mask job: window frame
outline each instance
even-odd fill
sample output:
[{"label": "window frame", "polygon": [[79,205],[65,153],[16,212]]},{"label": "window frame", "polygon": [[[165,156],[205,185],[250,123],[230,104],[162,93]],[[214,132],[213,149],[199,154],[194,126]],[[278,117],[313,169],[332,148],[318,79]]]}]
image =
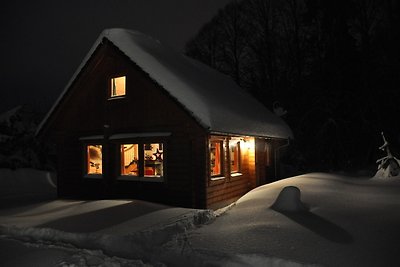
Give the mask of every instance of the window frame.
[{"label": "window frame", "polygon": [[[98,140],[96,141],[85,141],[83,144],[83,159],[84,157],[83,164],[83,169],[82,167],[83,173],[83,177],[86,178],[103,179],[104,175],[104,157],[103,152],[104,146],[103,142],[99,142]],[[89,146],[95,146],[97,145],[101,145],[102,161],[102,170],[101,174],[96,174],[88,173],[88,163],[89,165],[88,159],[89,155],[88,154],[88,150]]]},{"label": "window frame", "polygon": [[[138,143],[121,143],[116,146],[120,149],[118,149],[118,154],[116,158],[120,160],[118,160],[119,164],[119,172],[117,176],[118,177],[122,176],[133,177],[139,177],[141,168],[140,165],[140,155],[141,151],[140,146]],[[122,157],[123,152],[122,149],[124,145],[137,145],[137,151],[138,149],[137,155],[138,153],[137,166],[137,175],[133,175],[123,174],[122,171],[122,166],[125,166],[125,163],[122,163],[123,158],[124,160],[126,159]]]},{"label": "window frame", "polygon": [[[107,81],[108,85],[108,100],[121,99],[126,97],[127,96],[127,92],[128,76],[124,73],[120,73],[122,74],[117,74],[110,76],[109,77]],[[120,95],[113,95],[113,91],[112,80],[115,79],[120,78],[124,77],[125,77],[125,83],[124,94]]]},{"label": "window frame", "polygon": [[[209,137],[209,147],[208,151],[209,159],[209,167],[210,179],[213,180],[219,180],[224,179],[226,178],[225,167],[225,155],[226,151],[225,150],[226,144],[225,138],[220,137],[222,138],[211,137],[210,139]],[[213,175],[211,171],[211,143],[218,143],[220,148],[220,170],[221,170],[219,174],[215,174]]]},{"label": "window frame", "polygon": [[[112,140],[117,144],[118,150],[118,154],[116,158],[118,165],[116,176],[116,180],[129,181],[155,182],[165,182],[167,174],[167,151],[168,147],[166,138],[149,137],[143,138],[139,138],[125,139],[118,139]],[[145,176],[145,160],[144,155],[145,151],[144,146],[146,144],[163,144],[163,159],[162,163],[163,175],[161,176]],[[138,176],[129,175],[125,175],[121,173],[121,163],[122,159],[121,154],[121,146],[128,144],[138,144],[138,156],[139,154],[138,163]]]},{"label": "window frame", "polygon": [[[143,177],[149,179],[160,178],[164,177],[164,150],[165,144],[162,142],[144,142],[141,147],[142,151],[141,151],[143,159],[141,172],[142,170],[143,174]],[[150,175],[146,174],[146,163],[145,150],[146,152],[145,145],[147,145],[148,144],[158,144],[158,145],[162,144],[162,166],[162,171],[163,175],[157,176],[159,175]],[[158,159],[154,160],[156,162],[157,160]],[[158,148],[157,151],[159,151]],[[140,153],[139,156],[140,158]],[[139,160],[140,162],[140,159]],[[140,164],[139,165],[140,167]]]},{"label": "window frame", "polygon": [[[208,171],[209,175],[208,178],[210,182],[215,182],[226,179],[229,181],[234,178],[234,180],[243,176],[243,157],[246,152],[243,143],[245,137],[241,136],[220,135],[216,134],[208,136],[208,166],[209,170]],[[212,175],[211,168],[211,142],[218,142],[222,143],[221,163],[221,174]],[[237,171],[232,171],[231,160],[231,146],[234,142],[238,147],[238,166]]]},{"label": "window frame", "polygon": [[[242,154],[241,143],[240,139],[235,138],[231,138],[233,139],[228,140],[229,144],[229,159],[228,157],[229,163],[229,172],[231,177],[239,176],[242,175]],[[237,148],[238,157],[237,160],[237,166],[238,164],[237,170],[232,170],[232,163],[231,152],[232,146],[231,148],[231,143],[234,143]]]}]

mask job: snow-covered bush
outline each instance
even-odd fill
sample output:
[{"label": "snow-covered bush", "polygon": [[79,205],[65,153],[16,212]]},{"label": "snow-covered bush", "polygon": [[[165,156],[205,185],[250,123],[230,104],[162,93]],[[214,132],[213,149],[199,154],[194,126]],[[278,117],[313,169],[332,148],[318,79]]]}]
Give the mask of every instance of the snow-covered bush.
[{"label": "snow-covered bush", "polygon": [[400,160],[393,156],[389,148],[389,144],[386,139],[382,131],[382,136],[384,143],[379,149],[386,152],[386,156],[376,161],[379,165],[378,164],[378,169],[375,175],[375,177],[381,178],[385,178],[399,176],[400,174]]},{"label": "snow-covered bush", "polygon": [[18,106],[0,115],[0,168],[7,168],[11,169],[24,168],[42,168],[46,163],[44,146],[38,142],[35,136],[35,130],[37,126],[37,113],[25,106]]},{"label": "snow-covered bush", "polygon": [[5,203],[15,203],[16,200],[34,200],[53,199],[57,196],[56,183],[56,175],[52,172],[27,168],[20,168],[16,170],[6,169],[0,168],[0,197],[2,205],[8,205]]}]

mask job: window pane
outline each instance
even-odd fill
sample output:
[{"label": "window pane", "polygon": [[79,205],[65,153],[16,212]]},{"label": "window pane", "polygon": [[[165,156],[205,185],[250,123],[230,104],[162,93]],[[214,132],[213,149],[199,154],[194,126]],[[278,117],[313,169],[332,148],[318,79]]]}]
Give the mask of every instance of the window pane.
[{"label": "window pane", "polygon": [[102,174],[102,146],[100,145],[88,145],[87,148],[87,173],[90,174]]},{"label": "window pane", "polygon": [[231,173],[239,172],[240,170],[240,142],[234,141],[230,141],[230,151],[231,169]]},{"label": "window pane", "polygon": [[154,176],[158,177],[163,176],[163,144],[161,143],[151,143],[147,144],[144,144],[144,176],[150,177],[148,176]]},{"label": "window pane", "polygon": [[121,175],[126,175],[137,176],[139,175],[138,170],[138,163],[139,157],[138,144],[125,144],[121,145]]},{"label": "window pane", "polygon": [[112,78],[111,81],[111,97],[120,96],[126,95],[125,94],[125,85],[126,77],[124,76],[120,77]]},{"label": "window pane", "polygon": [[212,176],[221,175],[222,173],[222,163],[221,159],[222,155],[222,142],[220,141],[211,141],[210,144],[210,162],[211,174]]}]

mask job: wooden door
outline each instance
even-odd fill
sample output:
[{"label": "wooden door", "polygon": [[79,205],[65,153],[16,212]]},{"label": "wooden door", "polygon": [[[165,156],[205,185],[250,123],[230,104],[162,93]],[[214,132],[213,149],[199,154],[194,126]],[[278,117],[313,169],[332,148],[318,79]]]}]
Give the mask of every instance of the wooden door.
[{"label": "wooden door", "polygon": [[272,182],[275,180],[274,169],[273,159],[272,144],[267,139],[261,138],[256,138],[256,164],[257,186]]}]

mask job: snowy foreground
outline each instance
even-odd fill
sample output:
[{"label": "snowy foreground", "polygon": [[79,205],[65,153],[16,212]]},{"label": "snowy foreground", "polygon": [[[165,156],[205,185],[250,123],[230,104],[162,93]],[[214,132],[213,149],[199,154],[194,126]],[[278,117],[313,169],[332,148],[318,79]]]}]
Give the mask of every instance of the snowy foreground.
[{"label": "snowy foreground", "polygon": [[[345,177],[340,175],[316,173],[298,176],[256,188],[229,207],[218,211],[178,208],[134,200],[110,200],[88,201],[56,200],[54,196],[54,185],[49,174],[32,170],[12,171],[0,169],[0,189],[2,201],[0,212],[0,266],[294,266],[400,266],[398,242],[400,238],[400,177],[388,180]],[[287,196],[280,197],[279,203],[274,204],[283,187],[294,186],[300,189],[301,200],[292,204]],[[19,183],[11,182],[9,178],[19,179]],[[295,208],[285,212],[285,207]]]}]

